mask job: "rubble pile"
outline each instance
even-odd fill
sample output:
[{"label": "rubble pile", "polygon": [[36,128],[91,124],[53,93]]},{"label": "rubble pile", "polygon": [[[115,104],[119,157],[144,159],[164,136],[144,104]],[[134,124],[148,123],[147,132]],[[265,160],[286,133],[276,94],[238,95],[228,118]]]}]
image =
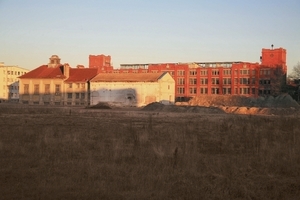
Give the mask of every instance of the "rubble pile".
[{"label": "rubble pile", "polygon": [[210,96],[202,96],[196,97],[187,102],[178,102],[174,105],[166,105],[156,102],[147,105],[141,110],[148,111],[156,111],[177,112],[200,113],[215,114],[228,113],[239,114],[262,115],[293,115],[297,114],[300,109],[299,104],[288,95],[280,95],[276,97],[271,96],[265,97],[261,97],[257,98],[241,96],[224,96],[212,95]]}]

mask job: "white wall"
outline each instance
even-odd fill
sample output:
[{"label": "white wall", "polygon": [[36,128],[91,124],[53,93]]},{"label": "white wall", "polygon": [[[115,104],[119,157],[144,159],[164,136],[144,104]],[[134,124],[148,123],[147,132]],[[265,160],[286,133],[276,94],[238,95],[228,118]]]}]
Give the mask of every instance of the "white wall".
[{"label": "white wall", "polygon": [[95,82],[91,81],[91,90],[90,97],[91,105],[95,105],[101,102],[107,102],[115,104],[121,106],[144,106],[150,103],[155,102],[160,102],[166,104],[173,104],[175,99],[175,82],[170,74],[166,73],[156,82]]}]

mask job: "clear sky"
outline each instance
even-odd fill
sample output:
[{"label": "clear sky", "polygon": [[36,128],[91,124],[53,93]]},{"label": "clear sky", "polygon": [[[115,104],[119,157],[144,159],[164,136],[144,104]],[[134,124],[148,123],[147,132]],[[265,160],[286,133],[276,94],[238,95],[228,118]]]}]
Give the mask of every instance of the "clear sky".
[{"label": "clear sky", "polygon": [[102,54],[111,55],[114,67],[118,69],[120,64],[137,63],[184,62],[236,61],[259,62],[262,48],[271,48],[271,43],[276,48],[282,47],[287,49],[287,62],[289,72],[300,59],[300,0],[173,0],[67,0],[0,0],[0,60],[8,65],[18,65],[25,68],[33,69],[48,62],[51,55],[56,54],[60,56],[62,63],[68,63],[73,67],[81,63],[88,68],[88,56]]}]

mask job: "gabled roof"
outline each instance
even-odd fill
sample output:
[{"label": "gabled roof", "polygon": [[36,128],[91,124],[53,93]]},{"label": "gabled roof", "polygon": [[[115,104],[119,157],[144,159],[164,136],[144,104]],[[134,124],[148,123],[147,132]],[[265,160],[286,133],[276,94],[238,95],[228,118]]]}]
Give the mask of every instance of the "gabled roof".
[{"label": "gabled roof", "polygon": [[64,82],[85,82],[89,81],[89,80],[97,75],[97,68],[70,68],[70,74],[69,78]]},{"label": "gabled roof", "polygon": [[48,78],[55,78],[64,79],[65,77],[62,72],[61,67],[49,68],[48,65],[43,65],[19,77],[20,78],[29,78],[33,79]]},{"label": "gabled roof", "polygon": [[156,82],[168,72],[163,72],[161,73],[100,73],[95,77],[90,81],[92,82]]}]

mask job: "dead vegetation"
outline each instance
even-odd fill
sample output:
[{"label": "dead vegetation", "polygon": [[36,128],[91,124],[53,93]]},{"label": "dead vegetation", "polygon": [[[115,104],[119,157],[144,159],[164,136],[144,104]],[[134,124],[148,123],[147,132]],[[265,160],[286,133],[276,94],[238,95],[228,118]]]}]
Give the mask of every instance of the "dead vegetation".
[{"label": "dead vegetation", "polygon": [[224,113],[206,114],[195,112],[175,112],[145,111],[101,110],[66,108],[47,109],[42,107],[18,107],[18,109],[7,109],[0,105],[0,156],[1,162],[0,171],[1,199],[200,199],[297,199],[300,195],[300,147],[299,116],[280,117],[276,116],[229,115]]}]

